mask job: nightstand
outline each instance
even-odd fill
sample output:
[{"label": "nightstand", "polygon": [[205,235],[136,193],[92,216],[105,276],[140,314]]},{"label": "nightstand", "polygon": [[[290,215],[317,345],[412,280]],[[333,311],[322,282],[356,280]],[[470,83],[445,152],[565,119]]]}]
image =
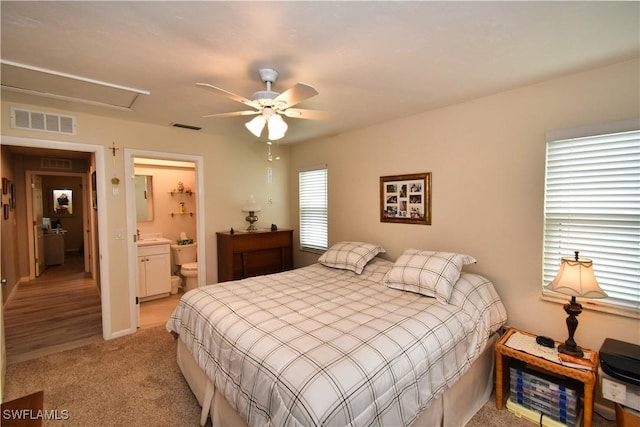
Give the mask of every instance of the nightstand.
[{"label": "nightstand", "polygon": [[592,370],[583,370],[570,367],[506,346],[505,344],[512,334],[519,333],[534,337],[534,335],[511,327],[501,338],[497,343],[495,347],[496,363],[495,393],[496,401],[496,406],[498,410],[503,409],[506,395],[508,396],[509,386],[509,359],[516,359],[554,374],[563,376],[582,382],[584,387],[584,410],[583,417],[584,427],[592,427],[594,390],[597,380],[598,352],[584,348],[584,350],[591,353],[591,360],[596,369]]}]

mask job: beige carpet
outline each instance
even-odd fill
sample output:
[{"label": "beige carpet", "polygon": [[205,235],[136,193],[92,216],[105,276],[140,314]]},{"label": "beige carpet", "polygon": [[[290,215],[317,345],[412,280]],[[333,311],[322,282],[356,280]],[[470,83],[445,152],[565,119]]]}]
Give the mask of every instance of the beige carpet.
[{"label": "beige carpet", "polygon": [[44,410],[68,411],[69,417],[67,421],[50,421],[43,424],[53,426],[181,426],[198,425],[200,409],[196,400],[180,373],[176,361],[176,343],[162,326],[139,331],[134,335],[98,343],[7,366],[4,401],[9,400],[40,390],[44,390]]},{"label": "beige carpet", "polygon": [[[78,348],[7,366],[4,401],[11,400],[44,389],[44,410],[68,413],[68,421],[45,421],[44,426],[199,426],[200,407],[183,378],[176,363],[176,343],[162,326],[142,330],[131,336],[91,344]],[[506,410],[496,411],[493,398],[480,410],[467,426],[472,427],[498,426],[511,427],[530,427],[534,424],[518,418]],[[594,427],[615,427],[615,422],[608,422],[595,414]]]}]

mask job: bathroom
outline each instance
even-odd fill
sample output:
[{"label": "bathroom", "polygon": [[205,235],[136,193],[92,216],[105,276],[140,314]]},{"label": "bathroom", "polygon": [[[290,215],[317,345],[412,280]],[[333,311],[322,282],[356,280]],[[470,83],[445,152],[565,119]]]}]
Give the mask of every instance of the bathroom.
[{"label": "bathroom", "polygon": [[[197,267],[190,265],[189,271],[176,263],[176,251],[188,249],[190,245],[179,247],[191,240],[195,245],[197,230],[196,203],[196,179],[195,164],[191,162],[162,160],[134,157],[134,166],[136,197],[136,225],[139,243],[149,241],[154,238],[161,237],[170,240],[170,271],[172,278],[171,294],[163,293],[141,297],[142,308],[159,298],[170,297],[175,300],[185,291],[197,286]],[[179,276],[180,287],[176,288]]]}]

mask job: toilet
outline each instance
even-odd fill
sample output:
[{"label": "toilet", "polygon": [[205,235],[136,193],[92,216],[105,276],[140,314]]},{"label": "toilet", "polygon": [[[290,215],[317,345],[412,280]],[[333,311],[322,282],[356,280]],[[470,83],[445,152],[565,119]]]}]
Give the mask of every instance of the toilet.
[{"label": "toilet", "polygon": [[184,277],[186,280],[185,290],[187,291],[198,288],[198,276],[197,253],[197,243],[191,243],[193,244],[181,245],[171,245],[171,249],[173,254],[174,262],[176,265],[180,266],[180,275]]}]

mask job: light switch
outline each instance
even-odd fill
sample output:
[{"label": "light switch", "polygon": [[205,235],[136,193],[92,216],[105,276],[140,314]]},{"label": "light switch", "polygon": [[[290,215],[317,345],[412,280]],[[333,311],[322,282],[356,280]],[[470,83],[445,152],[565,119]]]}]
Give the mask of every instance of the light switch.
[{"label": "light switch", "polygon": [[124,237],[124,231],[121,229],[116,229],[115,232],[115,239],[120,240],[122,240]]}]

